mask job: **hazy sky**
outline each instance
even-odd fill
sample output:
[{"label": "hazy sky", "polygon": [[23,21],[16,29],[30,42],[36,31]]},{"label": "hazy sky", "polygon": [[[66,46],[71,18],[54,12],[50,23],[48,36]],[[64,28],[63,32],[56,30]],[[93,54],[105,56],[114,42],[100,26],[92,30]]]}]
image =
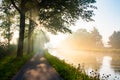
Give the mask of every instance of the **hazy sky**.
[{"label": "hazy sky", "polygon": [[73,26],[75,27],[71,29],[77,30],[79,28],[85,28],[89,30],[90,30],[94,27],[96,27],[99,31],[102,36],[103,36],[103,40],[106,44],[108,40],[108,38],[113,32],[115,29],[116,31],[120,30],[120,0],[95,0],[98,2],[94,4],[96,5],[98,9],[96,10],[95,11],[95,16],[93,16],[93,20],[94,18],[95,22],[88,22],[80,21],[82,20],[77,21],[76,26]]},{"label": "hazy sky", "polygon": [[105,40],[109,40],[106,38],[112,34],[114,30],[120,30],[120,0],[97,0],[97,3],[96,4],[98,8],[98,10],[96,10],[96,14],[94,18],[95,20],[96,27],[98,28],[104,39]]}]

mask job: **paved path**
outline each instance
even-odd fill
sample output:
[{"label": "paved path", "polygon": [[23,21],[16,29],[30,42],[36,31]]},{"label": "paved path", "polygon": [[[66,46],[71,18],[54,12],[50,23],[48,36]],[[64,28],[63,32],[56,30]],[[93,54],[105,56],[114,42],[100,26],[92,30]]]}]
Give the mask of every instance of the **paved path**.
[{"label": "paved path", "polygon": [[15,75],[12,80],[62,80],[58,74],[54,69],[55,68],[52,68],[44,57],[40,54],[36,54],[31,60],[26,63],[18,73],[18,74]]}]

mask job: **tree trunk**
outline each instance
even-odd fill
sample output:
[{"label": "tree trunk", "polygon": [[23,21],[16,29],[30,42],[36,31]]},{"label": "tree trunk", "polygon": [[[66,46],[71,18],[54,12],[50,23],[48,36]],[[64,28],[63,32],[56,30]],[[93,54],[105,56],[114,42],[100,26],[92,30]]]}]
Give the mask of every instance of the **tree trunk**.
[{"label": "tree trunk", "polygon": [[[19,32],[20,30],[19,35],[18,46],[17,53],[17,57],[22,57],[23,55],[23,49],[24,39],[25,25],[25,14],[24,10],[20,9],[22,10],[22,13],[20,13],[20,28]],[[22,7],[23,7],[23,6],[22,5]]]},{"label": "tree trunk", "polygon": [[10,37],[11,39],[10,27],[9,25],[8,30],[8,49],[10,46],[10,39],[11,41]]},{"label": "tree trunk", "polygon": [[10,46],[11,34],[10,30],[11,32],[10,28],[11,24],[10,19],[10,14],[8,17],[8,24],[9,22],[8,29],[8,49]]},{"label": "tree trunk", "polygon": [[20,21],[19,34],[18,46],[17,53],[17,57],[22,57],[23,55],[23,49],[24,39],[25,25],[25,5],[27,2],[27,0],[20,0],[20,6],[19,7],[15,4],[15,0],[10,0],[12,4],[19,13],[20,15]]},{"label": "tree trunk", "polygon": [[28,36],[28,47],[27,51],[28,49],[27,53],[30,54],[31,50],[31,45],[32,45],[31,41],[32,29],[32,19],[31,21],[32,15],[30,10],[30,16],[29,23]]}]

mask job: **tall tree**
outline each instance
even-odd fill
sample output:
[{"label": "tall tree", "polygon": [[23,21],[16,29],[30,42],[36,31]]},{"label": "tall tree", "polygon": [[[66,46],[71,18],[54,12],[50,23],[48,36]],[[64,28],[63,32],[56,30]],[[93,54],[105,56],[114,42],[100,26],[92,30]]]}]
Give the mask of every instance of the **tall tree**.
[{"label": "tall tree", "polygon": [[30,52],[33,52],[32,47],[33,47],[32,42],[32,36],[34,29],[36,25],[36,24],[33,19],[32,16],[33,18],[32,11],[30,9],[29,14],[29,22],[28,35],[28,46],[27,53],[30,54]]},{"label": "tall tree", "polygon": [[28,10],[32,9],[36,9],[36,12],[40,14],[39,15],[40,24],[43,24],[44,26],[45,27],[50,31],[54,33],[58,32],[56,31],[65,32],[63,33],[68,32],[72,32],[68,29],[69,25],[70,25],[74,23],[79,17],[79,16],[83,19],[88,20],[86,21],[92,20],[91,18],[93,14],[93,10],[88,9],[90,8],[94,8],[91,3],[95,3],[95,0],[38,0],[40,1],[36,0],[10,0],[5,0],[9,2],[11,1],[12,4],[19,13],[20,15],[20,27],[19,38],[18,45],[17,56],[20,57],[23,55],[23,43],[24,39],[25,23],[25,14]]},{"label": "tall tree", "polygon": [[114,31],[113,33],[109,38],[109,42],[108,42],[111,47],[114,48],[118,49],[119,48],[120,50],[120,44],[119,46],[120,40],[120,31]]},{"label": "tall tree", "polygon": [[[19,30],[20,28],[19,32],[19,36],[18,45],[17,53],[17,57],[22,57],[23,55],[23,45],[24,39],[25,25],[25,5],[27,2],[27,0],[10,0],[12,4],[19,13],[20,15],[20,25]],[[16,5],[17,4],[19,5]],[[19,7],[18,8],[18,6],[19,6]]]}]

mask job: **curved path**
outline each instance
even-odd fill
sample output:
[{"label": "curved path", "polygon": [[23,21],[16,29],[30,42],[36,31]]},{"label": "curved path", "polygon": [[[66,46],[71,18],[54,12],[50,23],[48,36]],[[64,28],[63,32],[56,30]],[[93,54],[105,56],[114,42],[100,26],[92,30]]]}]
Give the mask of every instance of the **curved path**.
[{"label": "curved path", "polygon": [[62,80],[62,79],[58,74],[53,67],[51,67],[47,61],[44,57],[44,56],[40,54],[36,54],[35,56],[30,59],[31,60],[27,62],[22,68],[12,79],[13,80]]}]

